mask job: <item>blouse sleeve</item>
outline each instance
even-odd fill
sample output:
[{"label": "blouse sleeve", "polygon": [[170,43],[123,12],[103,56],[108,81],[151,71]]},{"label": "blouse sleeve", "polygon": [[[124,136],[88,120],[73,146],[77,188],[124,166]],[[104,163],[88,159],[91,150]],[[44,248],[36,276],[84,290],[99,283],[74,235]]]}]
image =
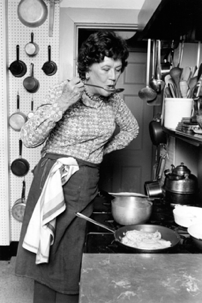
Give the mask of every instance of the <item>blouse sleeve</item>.
[{"label": "blouse sleeve", "polygon": [[136,119],[133,115],[131,111],[125,103],[123,99],[118,95],[116,96],[115,105],[115,114],[116,112],[115,121],[116,123],[119,128],[119,131],[105,147],[104,154],[105,154],[109,153],[113,151],[122,149],[128,145],[132,140],[136,138],[139,132],[139,127],[138,123]]},{"label": "blouse sleeve", "polygon": [[36,147],[42,144],[46,139],[51,131],[55,126],[58,121],[62,118],[63,114],[56,101],[60,93],[59,87],[56,86],[51,89],[47,95],[44,100],[44,104],[39,107],[34,113],[34,114],[23,126],[21,130],[21,138],[23,142],[26,147]]}]

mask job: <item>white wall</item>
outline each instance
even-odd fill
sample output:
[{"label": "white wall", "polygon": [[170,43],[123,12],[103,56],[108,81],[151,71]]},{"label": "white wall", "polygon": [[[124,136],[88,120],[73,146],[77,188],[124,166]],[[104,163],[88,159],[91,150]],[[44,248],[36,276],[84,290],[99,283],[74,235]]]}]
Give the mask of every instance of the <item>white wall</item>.
[{"label": "white wall", "polygon": [[114,8],[118,9],[122,8],[127,9],[141,9],[142,6],[145,0],[61,0],[60,7],[65,7],[84,8]]}]

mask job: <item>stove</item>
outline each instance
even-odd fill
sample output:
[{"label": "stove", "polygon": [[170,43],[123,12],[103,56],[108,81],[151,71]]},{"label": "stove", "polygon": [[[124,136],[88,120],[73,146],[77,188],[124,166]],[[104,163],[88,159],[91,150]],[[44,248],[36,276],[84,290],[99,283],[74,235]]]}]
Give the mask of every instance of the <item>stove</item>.
[{"label": "stove", "polygon": [[[160,225],[171,229],[177,233],[180,237],[180,243],[171,250],[166,251],[163,253],[202,253],[193,243],[187,231],[187,228],[182,227],[176,224],[173,217],[173,206],[171,205],[163,199],[159,199],[153,200],[153,209],[151,217],[147,224]],[[131,251],[127,251],[125,248],[120,246],[114,239],[114,234],[100,227],[88,222],[87,225],[87,231],[85,244],[84,251],[86,253],[131,253]],[[106,193],[102,194],[95,198],[94,205],[94,210],[91,218],[110,227],[111,229],[116,230],[122,226],[114,221],[111,212],[111,196]]]}]

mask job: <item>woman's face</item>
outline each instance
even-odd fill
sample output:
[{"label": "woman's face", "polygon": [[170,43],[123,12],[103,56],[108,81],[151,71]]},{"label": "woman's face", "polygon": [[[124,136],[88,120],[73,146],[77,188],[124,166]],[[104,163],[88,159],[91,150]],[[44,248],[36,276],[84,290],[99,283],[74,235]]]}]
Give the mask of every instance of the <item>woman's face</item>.
[{"label": "woman's face", "polygon": [[[120,59],[116,60],[112,58],[106,57],[105,56],[103,61],[99,63],[95,63],[91,65],[87,74],[88,76],[86,82],[87,83],[101,86],[109,90],[114,89],[119,78],[121,74],[122,67],[122,63]],[[108,96],[114,92],[108,92],[101,88],[93,87],[88,86],[87,89],[89,93],[93,95],[97,95]]]}]

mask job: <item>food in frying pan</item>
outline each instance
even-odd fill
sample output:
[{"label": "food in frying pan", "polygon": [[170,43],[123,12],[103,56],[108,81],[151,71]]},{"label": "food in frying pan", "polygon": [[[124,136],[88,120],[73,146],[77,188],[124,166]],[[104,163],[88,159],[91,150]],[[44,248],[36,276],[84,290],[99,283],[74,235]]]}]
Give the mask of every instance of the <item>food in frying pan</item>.
[{"label": "food in frying pan", "polygon": [[161,238],[161,233],[157,231],[156,231],[152,233],[135,230],[128,230],[122,239],[121,242],[126,245],[129,246],[140,249],[150,249],[148,250],[155,249],[153,250],[158,249],[166,248],[171,246],[171,242],[169,241],[167,241]]}]

